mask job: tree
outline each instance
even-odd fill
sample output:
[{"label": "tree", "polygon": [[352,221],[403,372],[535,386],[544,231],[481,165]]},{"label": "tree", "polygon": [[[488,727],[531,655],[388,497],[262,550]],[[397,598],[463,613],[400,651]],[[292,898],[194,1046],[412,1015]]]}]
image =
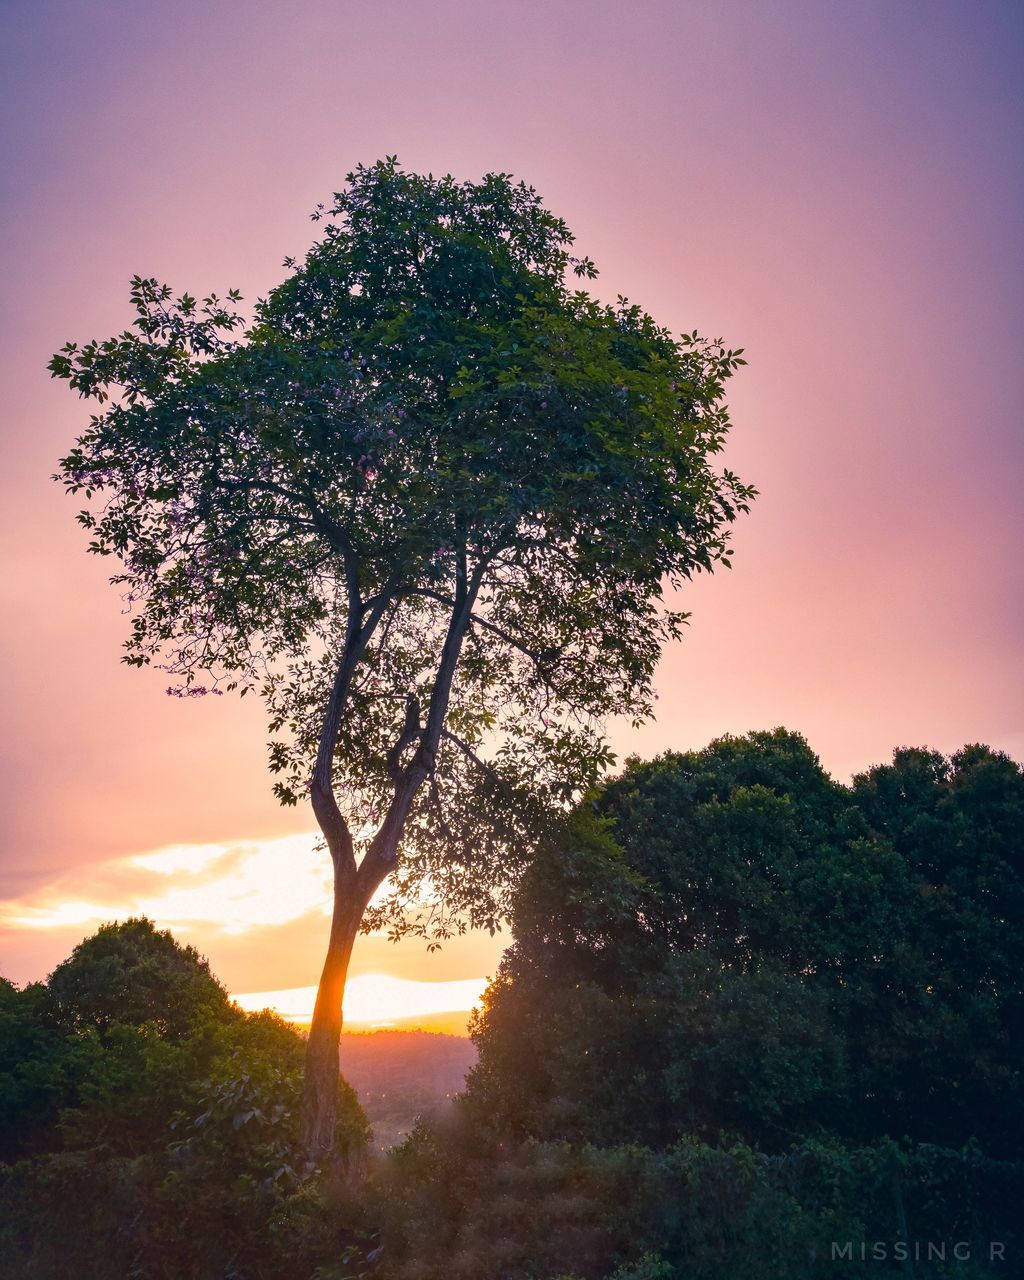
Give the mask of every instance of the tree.
[{"label": "tree", "polygon": [[[148,919],[138,918],[101,926],[52,971],[46,983],[34,983],[21,990],[0,978],[0,1159],[46,1148],[56,1140],[58,1113],[81,1102],[83,1092],[97,1098],[102,1080],[113,1110],[120,1111],[119,1128],[133,1109],[158,1129],[167,1118],[156,1099],[152,1081],[140,1066],[150,1050],[171,1061],[208,1052],[209,1046],[192,1043],[186,1055],[182,1043],[208,1040],[204,1029],[214,1025],[237,1029],[246,1020],[193,947],[181,946],[168,932],[158,931]],[[142,1127],[137,1120],[129,1126],[136,1141]]]},{"label": "tree", "polygon": [[229,1017],[232,1012],[225,990],[210,973],[208,963],[190,946],[180,946],[169,932],[157,930],[147,918],[131,918],[123,922],[104,925],[75,948],[71,956],[56,967],[47,983],[58,1022],[72,1031],[92,1026],[102,1033],[115,1023],[151,1024],[173,1039],[186,1035],[200,1008],[215,1016]]},{"label": "tree", "polygon": [[[876,979],[877,996],[863,1005],[850,1037],[866,1087],[881,1098],[895,1098],[895,1107],[931,1132],[973,1132],[990,1148],[1016,1157],[1024,1144],[1024,1092],[1020,1065],[1024,1051],[1024,769],[1005,754],[974,743],[946,758],[934,751],[902,748],[894,752],[892,764],[878,766],[855,778],[852,790],[871,830],[895,849],[912,878],[917,932],[915,945],[895,954],[900,967],[891,967]],[[881,1022],[870,1014],[880,1006],[892,1014]]]},{"label": "tree", "polygon": [[[135,328],[104,342],[65,345],[49,367],[99,408],[58,475],[91,505],[79,515],[96,553],[121,559],[114,578],[135,612],[125,661],[164,665],[177,695],[259,691],[268,705],[277,796],[290,805],[307,791],[335,867],[334,917],[307,1048],[307,1134],[311,1150],[330,1146],[344,978],[360,923],[443,936],[467,924],[496,928],[539,821],[568,802],[612,759],[600,728],[610,714],[640,720],[651,713],[651,677],[663,643],[678,636],[686,615],[665,606],[664,589],[729,560],[728,528],[754,491],[711,463],[729,428],[723,389],[741,354],[692,334],[676,339],[625,298],[608,306],[569,286],[568,273],[594,278],[593,263],[570,256],[572,235],[528,187],[498,173],[475,183],[405,174],[392,158],[348,175],[347,188],[313,216],[328,219],[324,236],[265,301],[242,336],[237,292],[198,300],[139,276],[132,282]],[[389,876],[389,892],[369,906]]]},{"label": "tree", "polygon": [[769,1150],[823,1135],[859,1144],[904,1137],[958,1149],[975,1137],[990,1155],[1015,1159],[1024,1133],[1024,1100],[1019,1067],[1024,1041],[1021,823],[1024,772],[1007,757],[977,746],[946,759],[932,752],[902,750],[846,788],[828,778],[802,736],[779,730],[717,740],[706,749],[631,763],[578,808],[571,825],[543,848],[519,886],[514,915],[514,936],[474,1030],[481,1057],[468,1088],[473,1110],[514,1135],[609,1143],[637,1140],[661,1147],[691,1133],[714,1143],[722,1132]]},{"label": "tree", "polygon": [[74,1052],[77,1046],[69,1046],[54,1018],[46,987],[39,983],[31,984],[21,991],[6,979],[0,979],[0,1161],[9,1162],[39,1146],[42,1134],[49,1135],[56,1122],[59,1108],[67,1102],[80,1071],[82,1054]]}]

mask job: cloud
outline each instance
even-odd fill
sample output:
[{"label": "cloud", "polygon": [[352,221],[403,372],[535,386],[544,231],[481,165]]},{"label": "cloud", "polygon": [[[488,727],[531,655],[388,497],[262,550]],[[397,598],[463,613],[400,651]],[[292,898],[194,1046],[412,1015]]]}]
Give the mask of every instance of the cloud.
[{"label": "cloud", "polygon": [[332,899],[332,871],[327,853],[316,851],[316,838],[310,833],[261,841],[251,840],[223,844],[175,845],[81,869],[33,893],[0,903],[0,928],[8,930],[49,930],[94,924],[132,915],[147,915],[160,927],[184,934],[199,928],[237,936],[255,928],[284,924],[316,911],[329,916]]},{"label": "cloud", "polygon": [[[0,973],[17,982],[35,981],[48,972],[100,924],[141,914],[199,948],[219,978],[234,990],[297,988],[319,976],[327,941],[333,892],[331,861],[312,832],[281,837],[172,845],[111,859],[63,873],[37,889],[0,900]],[[382,932],[360,937],[349,977],[379,971],[443,982],[468,980],[470,976],[495,971],[506,937],[472,931],[449,940],[440,951],[428,952],[425,941],[409,937],[398,947]]]},{"label": "cloud", "polygon": [[[316,837],[306,834],[271,839],[170,846],[109,861],[68,875],[34,893],[0,903],[0,937],[7,943],[46,937],[65,948],[70,933],[81,934],[104,922],[134,915],[148,915],[159,927],[190,936],[204,950],[242,948],[232,968],[244,970],[250,981],[258,976],[280,981],[292,966],[282,969],[282,957],[295,957],[302,972],[317,972],[332,902],[332,871],[327,853],[316,851]],[[488,979],[451,976],[416,947],[395,948],[381,936],[363,939],[364,963],[404,964],[446,975],[443,981],[424,981],[376,971],[352,973],[345,1000],[346,1024],[369,1027],[467,1012],[478,1002]],[[315,985],[240,993],[234,997],[245,1010],[270,1008],[296,1023],[309,1023],[315,998]],[[480,967],[493,967],[485,957]]]}]

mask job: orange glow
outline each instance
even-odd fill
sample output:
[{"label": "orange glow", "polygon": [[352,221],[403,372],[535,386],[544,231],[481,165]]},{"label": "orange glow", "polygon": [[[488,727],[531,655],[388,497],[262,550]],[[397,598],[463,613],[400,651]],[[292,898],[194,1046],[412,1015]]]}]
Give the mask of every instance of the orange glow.
[{"label": "orange glow", "polygon": [[[304,984],[319,973],[327,940],[332,897],[330,861],[313,832],[269,839],[175,845],[96,863],[58,877],[18,897],[0,901],[0,972],[20,982],[41,976],[102,923],[144,915],[209,958],[214,974],[231,989],[262,988],[238,998],[245,1009],[270,1007],[299,1024],[310,1019],[315,988]],[[415,1025],[464,1033],[466,1016],[487,981],[477,975],[495,970],[506,937],[473,932],[451,939],[440,952],[428,953],[424,942],[411,939],[396,947],[383,933],[361,937],[353,958],[345,1023],[376,1025],[416,1020]],[[15,955],[24,957],[17,966],[8,961]]]},{"label": "orange glow", "polygon": [[[453,1022],[464,1024],[469,1012],[479,1001],[487,984],[486,978],[433,982],[411,980],[379,973],[366,973],[351,979],[347,986],[344,1006],[346,1030],[355,1026],[366,1028],[413,1024],[426,1029],[449,1028]],[[238,994],[231,997],[245,1011],[257,1011],[267,1008],[300,1025],[308,1024],[312,1016],[317,987],[308,986],[281,990]]]},{"label": "orange glow", "polygon": [[[331,898],[329,858],[316,852],[316,838],[312,833],[263,841],[241,840],[229,843],[172,846],[94,866],[87,875],[68,877],[29,896],[0,905],[0,925],[18,929],[53,929],[68,925],[96,925],[121,916],[146,915],[161,927],[187,933],[204,924],[228,934],[242,934],[258,926],[280,925],[315,910],[329,915]],[[90,901],[84,893],[90,887],[96,895]]]}]

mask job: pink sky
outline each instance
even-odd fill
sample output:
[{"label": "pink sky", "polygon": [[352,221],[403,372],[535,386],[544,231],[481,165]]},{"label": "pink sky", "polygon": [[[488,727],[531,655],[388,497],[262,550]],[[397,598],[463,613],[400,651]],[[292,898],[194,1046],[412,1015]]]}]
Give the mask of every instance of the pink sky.
[{"label": "pink sky", "polygon": [[[309,244],[309,213],[356,163],[396,152],[407,167],[472,177],[500,168],[532,182],[599,264],[602,295],[628,294],[673,329],[698,329],[746,349],[750,364],[731,385],[735,430],[727,462],[763,494],[736,534],[736,569],[690,590],[691,635],[662,662],[658,722],[637,733],[614,731],[617,749],[645,754],[780,723],[804,732],[830,770],[843,779],[909,743],[949,750],[977,739],[1024,756],[1020,655],[1022,180],[1021,7],[1010,3],[602,3],[242,3],[47,3],[3,6],[4,185],[0,225],[5,287],[0,347],[7,414],[2,482],[5,704],[0,970],[19,981],[43,976],[96,922],[88,913],[152,907],[207,955],[233,991],[302,987],[316,981],[327,924],[315,901],[325,869],[313,853],[307,813],[279,809],[270,793],[258,705],[166,699],[160,677],[118,665],[125,624],[104,563],[86,557],[73,506],[47,478],[84,423],[86,410],[44,371],[49,355],[68,338],[104,337],[128,323],[127,278],[152,273],[196,294],[236,286],[252,298],[282,277],[281,259]],[[500,946],[484,936],[428,957],[420,945],[362,941],[355,970],[458,982],[493,972]],[[183,871],[137,857],[196,845]],[[287,905],[259,893],[277,875],[296,882]]]}]

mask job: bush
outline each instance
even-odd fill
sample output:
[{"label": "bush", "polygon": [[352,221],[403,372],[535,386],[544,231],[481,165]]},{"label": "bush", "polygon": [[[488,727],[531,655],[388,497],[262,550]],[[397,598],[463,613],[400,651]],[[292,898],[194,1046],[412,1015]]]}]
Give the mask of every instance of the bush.
[{"label": "bush", "polygon": [[[231,1004],[198,956],[143,920],[102,928],[54,972],[49,985],[20,992],[7,983],[0,990],[0,1029],[12,1033],[0,1043],[0,1108],[8,1165],[0,1167],[0,1249],[5,1275],[22,1280],[71,1274],[112,1280],[175,1277],[251,1280],[357,1275],[369,1244],[357,1210],[328,1176],[307,1162],[298,1141],[304,1043],[297,1031],[270,1013],[246,1015]],[[352,1090],[339,1078],[338,1148],[355,1156],[366,1144],[369,1130]]]},{"label": "bush", "polygon": [[[446,1126],[422,1127],[379,1170],[373,1192],[384,1245],[382,1275],[391,1280],[473,1280],[484,1275],[513,1280],[813,1280],[836,1275],[875,1276],[889,1272],[870,1256],[860,1259],[860,1244],[886,1243],[892,1267],[897,1240],[946,1242],[947,1261],[917,1262],[918,1278],[991,1276],[1003,1272],[987,1264],[988,1241],[1001,1241],[1010,1260],[1021,1242],[1015,1223],[1024,1185],[1023,1164],[987,1160],[975,1149],[956,1150],[885,1142],[862,1148],[808,1141],[783,1155],[767,1156],[742,1143],[722,1148],[688,1138],[660,1151],[634,1146],[599,1148],[558,1143],[487,1144],[463,1118]],[[972,1258],[958,1262],[951,1254],[954,1242],[968,1242]],[[849,1241],[852,1256],[833,1258],[833,1244],[843,1250]]]}]

